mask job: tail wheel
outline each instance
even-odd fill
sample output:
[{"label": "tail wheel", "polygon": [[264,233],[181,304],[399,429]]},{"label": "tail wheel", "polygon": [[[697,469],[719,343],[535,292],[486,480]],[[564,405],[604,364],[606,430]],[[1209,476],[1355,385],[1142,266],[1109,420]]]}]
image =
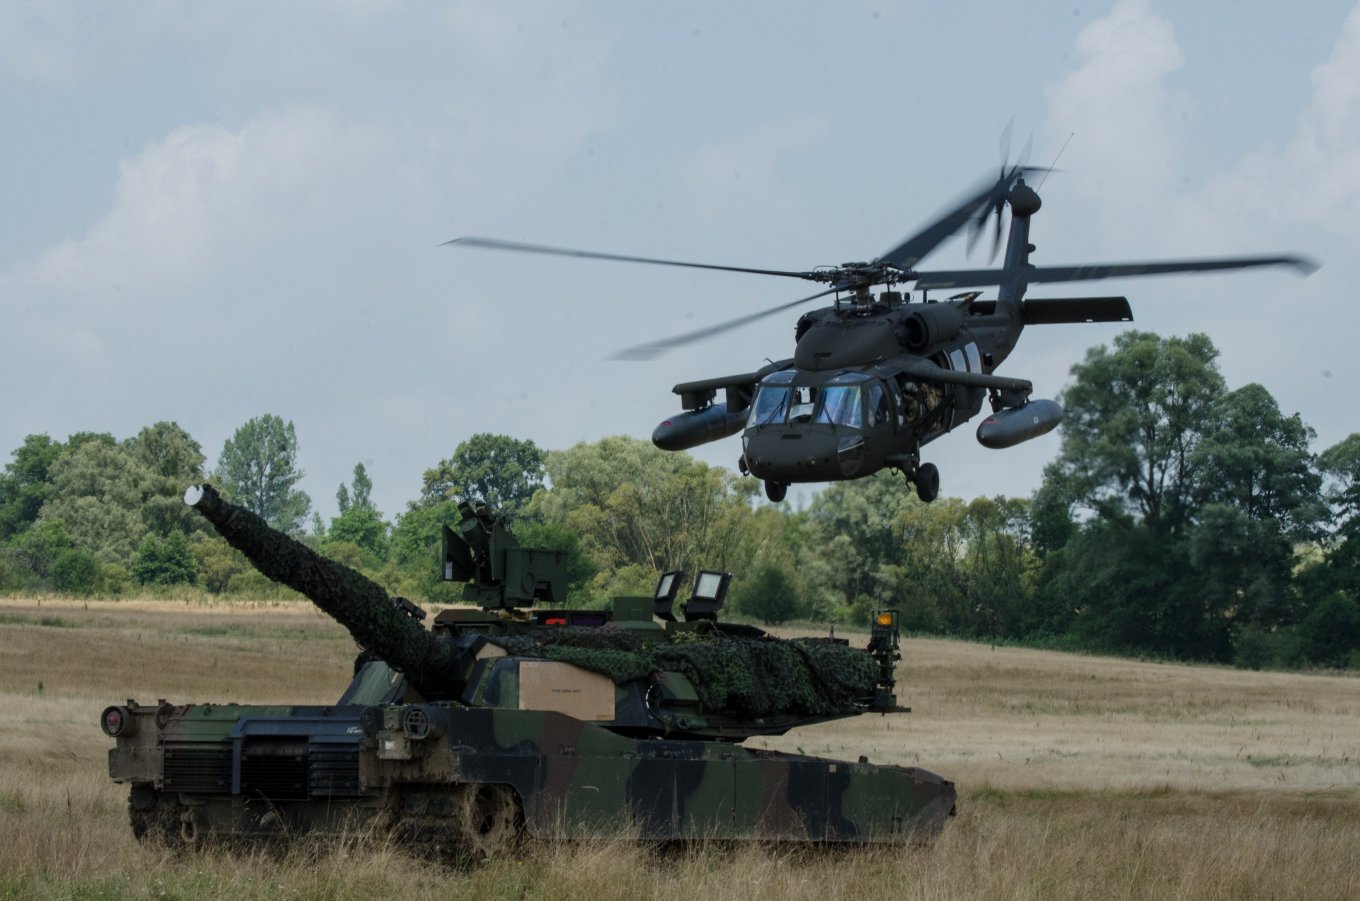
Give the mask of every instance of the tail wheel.
[{"label": "tail wheel", "polygon": [[930,463],[924,463],[917,468],[914,479],[918,496],[923,502],[931,503],[939,494],[939,473],[937,467]]},{"label": "tail wheel", "polygon": [[456,803],[454,825],[460,849],[473,859],[486,859],[502,854],[511,849],[519,836],[521,823],[520,807],[515,792],[509,786],[496,784],[472,784],[463,786]]}]

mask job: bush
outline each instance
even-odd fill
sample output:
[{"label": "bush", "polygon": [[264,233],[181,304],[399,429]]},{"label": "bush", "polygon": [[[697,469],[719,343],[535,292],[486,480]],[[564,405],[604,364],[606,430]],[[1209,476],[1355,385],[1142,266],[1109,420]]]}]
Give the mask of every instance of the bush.
[{"label": "bush", "polygon": [[191,550],[197,562],[197,583],[211,593],[220,594],[227,591],[234,577],[251,570],[251,566],[243,555],[232,547],[222,538],[200,533],[192,543]]},{"label": "bush", "polygon": [[778,624],[798,617],[804,611],[798,586],[789,575],[785,567],[767,561],[759,564],[749,578],[734,585],[733,608],[740,613],[757,619],[766,624]]},{"label": "bush", "polygon": [[102,568],[98,559],[88,552],[80,549],[68,548],[57,553],[49,569],[49,577],[54,588],[59,592],[84,596],[89,596],[98,592],[102,583]]},{"label": "bush", "polygon": [[1250,624],[1241,629],[1233,639],[1233,664],[1240,668],[1256,670],[1267,669],[1296,669],[1314,662],[1307,657],[1297,626],[1268,629],[1256,624]]},{"label": "bush", "polygon": [[1360,604],[1338,591],[1319,602],[1299,626],[1302,653],[1307,662],[1324,666],[1343,667],[1348,663],[1352,651],[1360,650]]},{"label": "bush", "polygon": [[872,613],[878,606],[869,595],[861,593],[850,604],[842,606],[836,610],[835,618],[838,623],[855,628],[862,629],[869,629]]},{"label": "bush", "polygon": [[131,569],[132,576],[143,585],[195,584],[197,577],[197,561],[182,533],[176,532],[163,540],[149,534],[143,541]]},{"label": "bush", "polygon": [[350,541],[336,540],[326,542],[320,553],[327,558],[357,571],[363,571],[363,551],[359,545]]},{"label": "bush", "polygon": [[118,564],[106,563],[101,567],[102,585],[102,591],[106,594],[113,596],[120,596],[126,593],[131,583],[131,574],[127,568]]}]

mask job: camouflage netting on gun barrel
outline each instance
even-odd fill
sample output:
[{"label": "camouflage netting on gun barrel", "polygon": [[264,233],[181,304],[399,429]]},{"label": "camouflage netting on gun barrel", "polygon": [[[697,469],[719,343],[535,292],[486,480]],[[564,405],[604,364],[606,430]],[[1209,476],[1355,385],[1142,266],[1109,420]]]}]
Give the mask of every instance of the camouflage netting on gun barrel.
[{"label": "camouflage netting on gun barrel", "polygon": [[228,542],[243,553],[262,574],[305,595],[321,609],[346,627],[357,643],[418,682],[437,678],[452,668],[453,654],[447,643],[434,638],[421,624],[397,608],[383,588],[351,568],[327,559],[265,523],[258,515],[221,499],[212,486],[204,484],[202,497],[195,506]]},{"label": "camouflage netting on gun barrel", "polygon": [[535,636],[499,637],[493,640],[514,655],[541,657],[570,663],[624,682],[664,670],[680,672],[694,685],[704,710],[762,717],[784,713],[820,716],[852,712],[875,694],[877,668],[869,654],[826,639],[743,638],[720,635],[698,636],[685,632],[669,643],[646,645],[626,630],[607,627],[591,629],[566,628]]}]

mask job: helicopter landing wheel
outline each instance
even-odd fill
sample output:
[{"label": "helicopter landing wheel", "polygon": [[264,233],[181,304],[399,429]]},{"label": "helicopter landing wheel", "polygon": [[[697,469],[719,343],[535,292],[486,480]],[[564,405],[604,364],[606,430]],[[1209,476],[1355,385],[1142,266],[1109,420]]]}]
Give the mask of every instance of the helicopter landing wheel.
[{"label": "helicopter landing wheel", "polygon": [[768,499],[772,502],[777,503],[783,501],[786,496],[788,487],[788,483],[784,483],[766,480],[765,485],[765,492]]},{"label": "helicopter landing wheel", "polygon": [[930,463],[924,463],[918,467],[913,479],[915,483],[918,496],[923,502],[929,503],[937,497],[939,492],[939,472],[936,466]]}]

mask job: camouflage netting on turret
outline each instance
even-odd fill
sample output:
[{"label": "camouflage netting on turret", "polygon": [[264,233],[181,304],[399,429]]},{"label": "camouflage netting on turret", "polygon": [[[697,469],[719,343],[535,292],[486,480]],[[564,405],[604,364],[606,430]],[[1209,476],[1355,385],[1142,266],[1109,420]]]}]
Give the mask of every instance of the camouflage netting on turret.
[{"label": "camouflage netting on turret", "polygon": [[869,654],[826,639],[741,638],[714,634],[703,636],[683,632],[669,643],[647,645],[622,628],[609,627],[593,629],[562,629],[534,636],[499,637],[493,640],[514,655],[540,657],[569,663],[606,675],[619,683],[648,676],[660,670],[680,672],[694,685],[704,710],[752,716],[795,714],[822,716],[854,711],[875,693],[877,668]]},{"label": "camouflage netting on turret", "polygon": [[398,609],[383,588],[351,568],[330,560],[267,525],[258,515],[221,499],[212,486],[205,484],[195,506],[214,526],[222,537],[244,554],[262,574],[305,595],[324,611],[347,628],[358,644],[418,682],[437,678],[452,667],[453,653],[447,643],[434,638],[421,624]]}]

